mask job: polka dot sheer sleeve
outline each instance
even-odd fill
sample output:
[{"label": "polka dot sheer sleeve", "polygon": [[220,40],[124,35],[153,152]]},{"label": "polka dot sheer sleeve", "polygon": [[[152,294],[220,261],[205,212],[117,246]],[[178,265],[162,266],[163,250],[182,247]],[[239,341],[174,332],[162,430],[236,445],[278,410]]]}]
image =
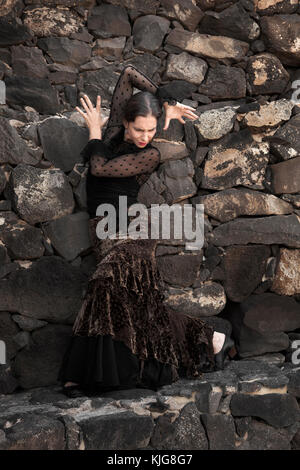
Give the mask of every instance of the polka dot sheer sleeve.
[{"label": "polka dot sheer sleeve", "polygon": [[145,173],[149,174],[156,168],[160,161],[160,153],[156,148],[148,147],[136,153],[125,154],[120,156],[114,156],[111,151],[109,143],[123,128],[123,113],[126,107],[128,100],[132,96],[134,87],[142,91],[148,91],[154,94],[158,99],[161,105],[166,101],[171,105],[176,105],[176,100],[168,96],[164,89],[158,86],[144,74],[131,65],[127,65],[120,74],[118,81],[115,87],[112,99],[109,119],[102,139],[91,139],[80,153],[83,158],[85,163],[89,161],[91,174],[95,176],[108,177],[122,177],[138,175]]},{"label": "polka dot sheer sleeve", "polygon": [[125,177],[137,175],[144,173],[149,173],[153,172],[160,162],[160,153],[158,149],[151,147],[138,152],[121,155],[110,160],[105,159],[103,156],[97,155],[92,155],[90,162],[90,170],[92,175],[100,177]]}]

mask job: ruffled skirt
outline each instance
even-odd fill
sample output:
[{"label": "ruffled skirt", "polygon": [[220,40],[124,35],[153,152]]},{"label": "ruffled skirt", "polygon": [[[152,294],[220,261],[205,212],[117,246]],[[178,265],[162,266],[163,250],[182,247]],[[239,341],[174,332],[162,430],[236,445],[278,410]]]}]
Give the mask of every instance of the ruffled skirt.
[{"label": "ruffled skirt", "polygon": [[102,217],[95,217],[89,221],[90,234],[97,262],[97,268],[89,280],[87,290],[73,327],[72,335],[65,353],[57,379],[63,383],[70,381],[79,383],[83,389],[102,391],[143,387],[157,390],[160,386],[170,384],[180,377],[193,378],[200,377],[201,373],[214,370],[214,354],[212,342],[213,328],[204,321],[185,314],[176,312],[164,304],[163,283],[156,265],[155,252],[158,240],[146,239],[113,239],[99,240],[96,235],[96,225]]}]

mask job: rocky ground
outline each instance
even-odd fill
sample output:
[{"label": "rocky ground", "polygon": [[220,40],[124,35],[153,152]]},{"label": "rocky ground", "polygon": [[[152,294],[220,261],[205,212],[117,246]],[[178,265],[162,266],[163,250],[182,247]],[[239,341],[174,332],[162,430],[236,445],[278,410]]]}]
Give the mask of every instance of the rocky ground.
[{"label": "rocky ground", "polygon": [[130,450],[134,449],[149,450],[208,450],[293,450],[300,449],[300,365],[296,366],[290,363],[278,364],[274,355],[273,360],[227,360],[224,371],[203,374],[199,379],[193,381],[182,379],[155,392],[147,389],[131,389],[69,399],[63,394],[59,385],[36,388],[7,395],[0,395],[0,450],[68,450],[102,449]]}]

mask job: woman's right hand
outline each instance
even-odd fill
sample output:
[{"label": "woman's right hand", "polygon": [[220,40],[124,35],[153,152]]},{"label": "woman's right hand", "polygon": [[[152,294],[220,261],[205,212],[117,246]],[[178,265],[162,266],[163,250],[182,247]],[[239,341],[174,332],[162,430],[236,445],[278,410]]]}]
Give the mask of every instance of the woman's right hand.
[{"label": "woman's right hand", "polygon": [[101,129],[105,124],[109,118],[103,118],[101,114],[101,96],[97,94],[97,100],[96,107],[93,106],[91,101],[87,95],[83,95],[80,99],[82,105],[86,112],[85,114],[79,107],[74,108],[83,116],[91,134],[94,133],[100,134],[101,139]]}]

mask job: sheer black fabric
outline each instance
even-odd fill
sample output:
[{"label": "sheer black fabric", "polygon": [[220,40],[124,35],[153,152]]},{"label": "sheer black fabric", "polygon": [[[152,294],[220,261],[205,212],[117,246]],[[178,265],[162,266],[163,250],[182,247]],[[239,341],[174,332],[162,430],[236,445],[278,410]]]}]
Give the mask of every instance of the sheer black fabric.
[{"label": "sheer black fabric", "polygon": [[[91,139],[84,148],[81,153],[85,162],[89,162],[86,185],[88,211],[91,218],[95,218],[97,207],[103,203],[112,203],[116,210],[117,232],[119,228],[119,195],[127,196],[127,206],[137,202],[137,197],[141,182],[155,170],[160,162],[160,152],[150,144],[143,148],[139,148],[132,142],[124,141],[124,128],[122,120],[123,112],[129,99],[133,92],[134,87],[142,91],[149,91],[157,96],[161,104],[168,102],[171,106],[176,104],[176,98],[167,96],[164,90],[157,86],[147,77],[133,66],[129,65],[121,73],[113,94],[109,120],[102,139]],[[70,381],[78,383],[89,390],[96,390],[101,391],[139,387],[145,387],[156,390],[160,386],[171,383],[174,379],[174,364],[162,362],[153,357],[143,361],[126,346],[124,342],[113,339],[110,335],[100,334],[96,336],[71,336],[68,347],[65,353],[57,379],[63,383]],[[145,301],[148,306],[148,297],[157,291],[150,286],[148,294]],[[179,376],[185,376],[186,370],[182,365],[178,370]],[[132,268],[132,277],[138,282],[139,277],[137,272]],[[136,258],[128,253],[128,259],[135,263]],[[122,261],[116,269],[122,273]],[[119,304],[123,305],[124,298],[120,296]],[[209,344],[209,339],[204,335],[205,342]],[[156,310],[159,322],[160,311]],[[102,292],[101,288],[97,291],[99,296]],[[140,259],[144,260],[144,250]],[[114,282],[111,287],[119,284]],[[107,311],[107,302],[104,307]],[[141,322],[145,322],[141,316]]]},{"label": "sheer black fabric", "polygon": [[147,91],[152,93],[159,99],[160,103],[167,102],[171,105],[176,105],[176,98],[167,96],[164,89],[158,86],[150,79],[132,65],[127,65],[120,75],[113,94],[109,119],[102,139],[91,139],[81,152],[84,161],[89,163],[86,185],[87,191],[87,204],[90,217],[95,217],[97,206],[105,202],[114,204],[118,211],[118,195],[127,195],[129,205],[137,201],[137,196],[140,186],[160,164],[160,151],[150,144],[143,148],[137,147],[133,142],[124,140],[124,127],[122,121],[123,112],[129,99],[132,95],[134,87],[142,91]]}]

